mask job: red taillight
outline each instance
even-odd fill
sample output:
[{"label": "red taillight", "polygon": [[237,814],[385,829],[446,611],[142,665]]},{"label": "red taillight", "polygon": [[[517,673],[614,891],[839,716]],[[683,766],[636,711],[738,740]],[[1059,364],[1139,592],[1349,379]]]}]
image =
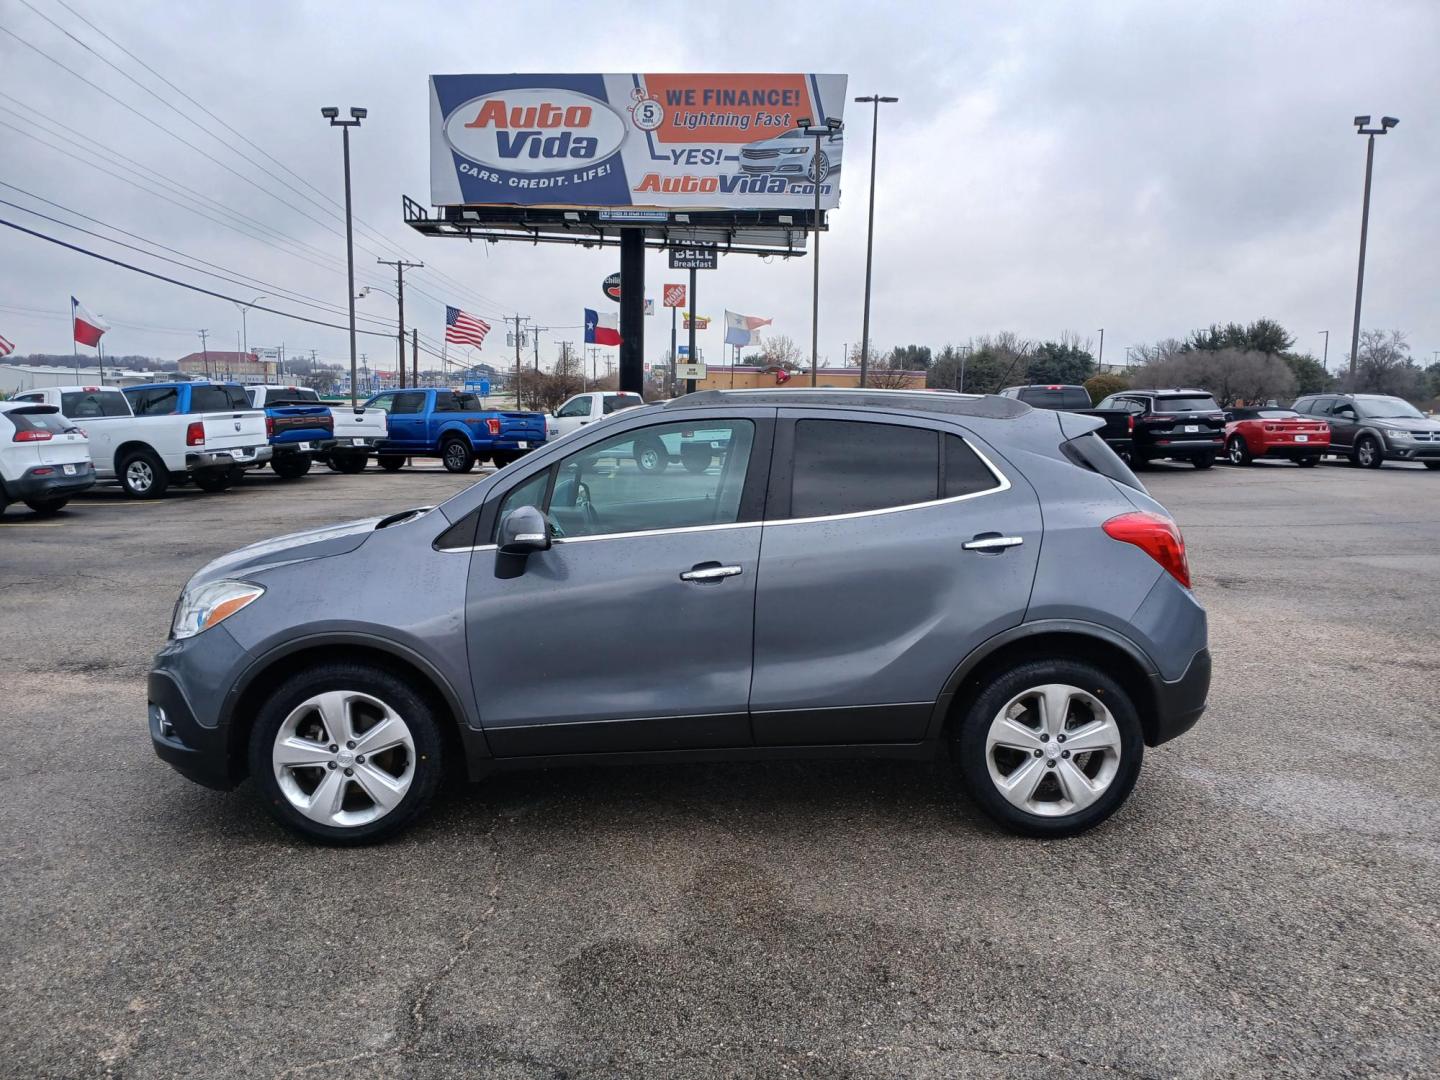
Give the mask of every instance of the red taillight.
[{"label": "red taillight", "polygon": [[275,425],[274,418],[267,416],[265,420],[266,431],[267,439],[274,436]]},{"label": "red taillight", "polygon": [[1169,518],[1150,512],[1136,511],[1117,516],[1104,522],[1102,528],[1112,539],[1137,546],[1156,561],[1182,585],[1189,589],[1191,582],[1184,540],[1177,525]]},{"label": "red taillight", "polygon": [[48,430],[41,429],[18,430],[14,435],[12,441],[19,442],[27,442],[48,441],[53,438],[53,433]]},{"label": "red taillight", "polygon": [[33,470],[31,475],[38,476],[45,476],[53,474],[54,469],[49,467],[41,467]]},{"label": "red taillight", "polygon": [[1129,432],[1133,433],[1135,426],[1135,418],[1134,414],[1129,414],[1127,417],[1127,428]]},{"label": "red taillight", "polygon": [[204,444],[205,440],[203,422],[199,421],[188,423],[186,434],[186,446],[199,446]]},{"label": "red taillight", "polygon": [[491,435],[499,435],[501,432],[501,420],[498,418],[487,418],[486,423],[488,430]]}]

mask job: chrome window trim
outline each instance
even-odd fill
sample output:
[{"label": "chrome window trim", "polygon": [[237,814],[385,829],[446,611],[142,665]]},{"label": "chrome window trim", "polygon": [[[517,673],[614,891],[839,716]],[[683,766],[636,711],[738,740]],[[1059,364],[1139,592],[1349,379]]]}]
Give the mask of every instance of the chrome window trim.
[{"label": "chrome window trim", "polygon": [[[870,517],[956,503],[1007,491],[1014,487],[1008,478],[979,447],[966,438],[966,444],[990,471],[997,481],[996,486],[980,491],[947,498],[889,507],[824,516],[729,523],[603,534],[589,536],[552,538],[552,545],[574,544],[600,540],[625,539],[646,536],[692,533],[772,526],[790,526]],[[497,545],[493,543],[471,547],[435,549],[444,552],[476,552],[496,549]]]}]

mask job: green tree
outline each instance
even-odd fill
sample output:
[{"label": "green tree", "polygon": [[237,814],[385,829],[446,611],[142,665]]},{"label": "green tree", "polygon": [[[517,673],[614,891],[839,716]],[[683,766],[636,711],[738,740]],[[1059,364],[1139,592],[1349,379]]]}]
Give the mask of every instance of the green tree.
[{"label": "green tree", "polygon": [[928,370],[932,362],[932,353],[929,346],[913,345],[897,346],[889,353],[888,359],[891,367],[901,370]]},{"label": "green tree", "polygon": [[1083,383],[1095,374],[1096,368],[1094,357],[1074,341],[1046,341],[1031,353],[1026,371],[1026,380],[1033,384],[1057,383],[1074,385]]},{"label": "green tree", "polygon": [[1274,354],[1284,353],[1293,347],[1295,340],[1278,322],[1267,318],[1261,318],[1247,325],[1232,322],[1224,325],[1212,324],[1206,329],[1193,331],[1180,348],[1183,352],[1228,350]]},{"label": "green tree", "polygon": [[1096,405],[1106,397],[1129,388],[1131,382],[1123,376],[1115,374],[1097,374],[1084,381],[1084,386],[1091,398],[1092,404]]},{"label": "green tree", "polygon": [[1301,395],[1325,392],[1331,390],[1334,386],[1335,380],[1317,359],[1310,355],[1285,352],[1278,356],[1290,369],[1296,380],[1296,395]]}]

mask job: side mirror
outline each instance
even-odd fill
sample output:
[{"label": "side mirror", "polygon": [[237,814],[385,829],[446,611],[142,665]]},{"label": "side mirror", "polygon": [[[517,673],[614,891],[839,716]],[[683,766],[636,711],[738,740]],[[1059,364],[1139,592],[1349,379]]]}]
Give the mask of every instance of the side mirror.
[{"label": "side mirror", "polygon": [[551,546],[550,534],[545,517],[539,509],[533,506],[522,506],[509,513],[500,523],[497,548],[500,554],[526,556],[534,552],[549,550]]}]

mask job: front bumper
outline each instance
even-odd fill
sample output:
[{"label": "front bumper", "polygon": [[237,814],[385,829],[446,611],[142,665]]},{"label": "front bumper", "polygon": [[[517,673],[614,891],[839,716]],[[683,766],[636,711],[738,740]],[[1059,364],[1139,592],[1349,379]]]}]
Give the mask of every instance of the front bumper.
[{"label": "front bumper", "polygon": [[1387,442],[1385,456],[1392,460],[1419,461],[1440,461],[1440,443],[1424,442]]},{"label": "front bumper", "polygon": [[228,728],[220,723],[223,703],[250,659],[223,624],[184,640],[169,639],[156,656],[147,680],[148,716],[151,739],[157,755],[189,779],[205,786],[222,790],[233,788],[243,777],[244,766],[239,754],[231,754]]},{"label": "front bumper", "polygon": [[187,451],[185,458],[186,469],[190,471],[207,468],[254,465],[268,461],[273,457],[272,447],[266,443],[258,446],[216,450]]},{"label": "front bumper", "polygon": [[64,475],[64,464],[34,466],[18,478],[4,483],[4,488],[8,497],[16,501],[62,498],[70,497],[92,487],[97,480],[93,464],[87,461],[72,463],[75,468],[75,475]]},{"label": "front bumper", "polygon": [[1147,732],[1149,745],[1158,745],[1184,734],[1194,726],[1206,708],[1211,678],[1211,659],[1208,649],[1201,649],[1192,659],[1184,674],[1178,680],[1166,681],[1157,673],[1149,676],[1155,705],[1153,728]]}]

